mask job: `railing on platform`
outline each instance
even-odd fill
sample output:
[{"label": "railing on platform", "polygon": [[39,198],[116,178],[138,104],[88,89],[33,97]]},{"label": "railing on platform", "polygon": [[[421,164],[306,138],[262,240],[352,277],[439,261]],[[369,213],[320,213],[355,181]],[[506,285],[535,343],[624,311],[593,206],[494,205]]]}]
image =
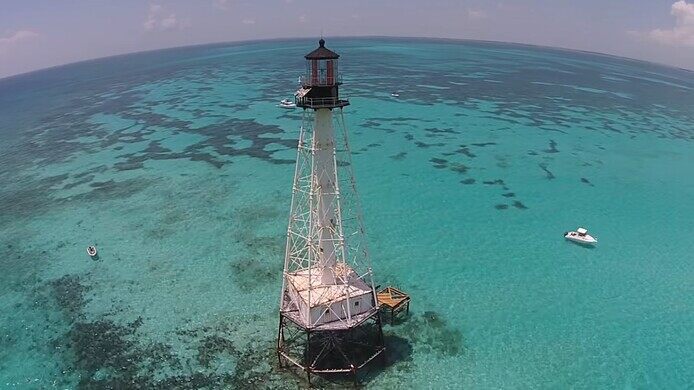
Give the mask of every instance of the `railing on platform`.
[{"label": "railing on platform", "polygon": [[321,77],[320,75],[315,76],[305,75],[300,76],[300,81],[301,85],[306,86],[312,87],[317,86],[329,86],[342,83],[342,74],[337,74],[339,75],[328,77],[324,77],[326,76]]},{"label": "railing on platform", "polygon": [[343,107],[349,105],[348,99],[342,98],[326,97],[328,98],[318,98],[296,97],[295,100],[296,105],[302,107],[318,108],[333,107]]}]

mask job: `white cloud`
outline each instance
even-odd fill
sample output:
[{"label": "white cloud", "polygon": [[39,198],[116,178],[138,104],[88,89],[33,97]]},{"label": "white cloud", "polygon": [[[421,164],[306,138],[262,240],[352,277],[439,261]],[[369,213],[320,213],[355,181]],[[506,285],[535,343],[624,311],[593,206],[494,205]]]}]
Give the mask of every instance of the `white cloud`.
[{"label": "white cloud", "polygon": [[161,5],[155,4],[150,4],[147,20],[144,22],[143,27],[148,31],[163,31],[175,29],[179,29],[190,26],[188,21],[177,18],[176,14],[166,11]]},{"label": "white cloud", "polygon": [[307,19],[306,15],[303,15],[299,16],[299,21],[300,23],[304,23],[308,20]]},{"label": "white cloud", "polygon": [[230,8],[230,4],[229,0],[215,0],[213,4],[214,7],[225,11],[229,9]]},{"label": "white cloud", "polygon": [[476,20],[485,19],[487,16],[486,12],[482,11],[483,10],[468,9],[467,12],[467,18],[470,20]]},{"label": "white cloud", "polygon": [[39,36],[39,34],[33,31],[29,30],[19,30],[10,34],[6,37],[0,37],[0,51],[10,50],[9,48],[18,44],[22,41],[30,40]]},{"label": "white cloud", "polygon": [[[662,44],[671,45],[694,46],[694,3],[688,3],[684,0],[680,0],[672,4],[671,9],[671,13],[675,18],[675,26],[670,29],[653,29],[644,36],[651,40]],[[630,35],[639,35],[631,32]]]},{"label": "white cloud", "polygon": [[255,24],[255,20],[251,19],[244,19],[243,18],[242,23],[246,25],[251,25]]}]

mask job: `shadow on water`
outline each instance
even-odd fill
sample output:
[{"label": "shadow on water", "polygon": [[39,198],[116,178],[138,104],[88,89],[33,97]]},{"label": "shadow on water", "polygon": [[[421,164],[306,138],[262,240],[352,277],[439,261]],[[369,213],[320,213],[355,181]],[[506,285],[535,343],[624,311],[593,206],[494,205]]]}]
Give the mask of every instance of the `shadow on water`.
[{"label": "shadow on water", "polygon": [[384,338],[386,349],[384,359],[380,362],[376,362],[366,370],[360,378],[360,383],[367,383],[373,380],[377,377],[403,363],[412,363],[413,346],[411,342],[407,339],[394,334],[385,334]]},{"label": "shadow on water", "polygon": [[[377,357],[357,372],[357,387],[367,387],[373,381],[380,376],[394,369],[410,371],[412,359],[413,347],[408,339],[392,334],[384,334],[384,341],[386,349],[383,357]],[[311,378],[311,387],[318,388],[328,388],[332,389],[355,388],[354,377],[348,373],[340,373],[336,374],[322,374],[320,375],[312,374]],[[307,386],[306,375],[303,371],[294,370],[297,375],[301,376]]]},{"label": "shadow on water", "polygon": [[[413,355],[415,349],[421,353],[437,358],[444,358],[456,356],[466,353],[462,331],[449,323],[445,318],[435,311],[426,311],[422,313],[410,313],[406,315],[402,313],[394,318],[391,326],[389,322],[384,323],[384,339],[386,350],[383,358],[376,358],[368,365],[358,372],[358,382],[360,386],[367,386],[372,382],[383,375],[394,375],[398,377],[398,373],[408,373],[416,370]],[[313,384],[322,387],[339,388],[354,387],[353,377],[348,374],[320,376],[320,382],[312,380]]]}]

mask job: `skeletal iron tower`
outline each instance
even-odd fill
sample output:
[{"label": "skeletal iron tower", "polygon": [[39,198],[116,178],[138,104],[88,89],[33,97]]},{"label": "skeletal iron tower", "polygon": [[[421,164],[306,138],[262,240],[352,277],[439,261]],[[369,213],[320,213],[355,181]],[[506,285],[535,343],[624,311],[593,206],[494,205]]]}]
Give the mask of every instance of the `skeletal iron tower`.
[{"label": "skeletal iron tower", "polygon": [[277,349],[280,366],[295,365],[306,372],[310,381],[311,373],[352,373],[356,382],[358,370],[379,356],[383,357],[385,350],[377,300],[352,168],[349,146],[342,110],[349,102],[338,94],[341,78],[338,72],[338,55],[325,47],[325,41],[321,38],[318,48],[306,55],[306,74],[301,77],[301,87],[295,94],[296,106],[304,109],[300,133],[284,264]]}]

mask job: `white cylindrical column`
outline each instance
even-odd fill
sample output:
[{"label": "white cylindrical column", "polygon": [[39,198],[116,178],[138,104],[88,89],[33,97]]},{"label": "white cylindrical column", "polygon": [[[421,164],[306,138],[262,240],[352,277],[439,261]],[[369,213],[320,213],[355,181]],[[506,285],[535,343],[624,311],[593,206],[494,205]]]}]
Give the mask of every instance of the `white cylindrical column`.
[{"label": "white cylindrical column", "polygon": [[335,142],[331,109],[324,108],[315,111],[313,146],[314,151],[313,174],[315,188],[316,214],[313,222],[316,229],[318,229],[319,249],[317,263],[322,272],[322,284],[335,284],[334,268],[336,263],[335,242],[337,238],[335,229],[337,208],[336,199],[336,169],[334,157],[335,149]]}]

